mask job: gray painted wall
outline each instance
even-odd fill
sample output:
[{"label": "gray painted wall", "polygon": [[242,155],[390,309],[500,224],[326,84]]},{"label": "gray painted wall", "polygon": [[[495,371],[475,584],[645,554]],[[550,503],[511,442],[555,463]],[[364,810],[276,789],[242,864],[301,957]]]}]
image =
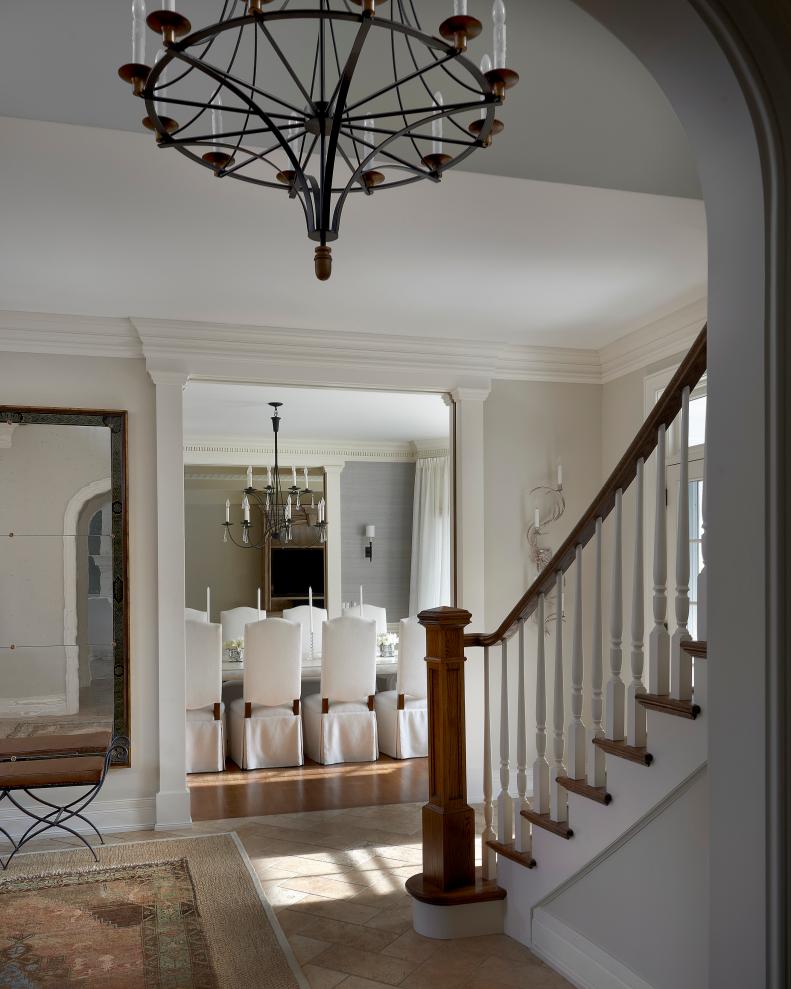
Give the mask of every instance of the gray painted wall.
[{"label": "gray painted wall", "polygon": [[[386,607],[388,622],[394,622],[408,615],[415,466],[411,463],[373,463],[347,462],[341,474],[342,522],[342,601],[358,601],[360,584],[364,585],[364,599],[367,603]],[[372,564],[364,558],[364,529],[367,523],[377,526]]]}]

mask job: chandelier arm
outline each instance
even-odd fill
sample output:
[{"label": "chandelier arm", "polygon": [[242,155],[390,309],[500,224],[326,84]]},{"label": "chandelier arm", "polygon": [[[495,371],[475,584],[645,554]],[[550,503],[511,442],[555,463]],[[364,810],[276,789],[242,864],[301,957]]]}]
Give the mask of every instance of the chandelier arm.
[{"label": "chandelier arm", "polygon": [[298,76],[286,58],[277,42],[267,27],[264,21],[259,19],[256,24],[267,39],[286,70],[293,80],[311,108],[312,113],[316,114],[316,107],[312,98],[308,93]]},{"label": "chandelier arm", "polygon": [[[433,50],[429,50],[432,58],[435,58],[435,65],[430,68],[435,68],[439,65],[445,73],[458,82],[465,88],[477,93],[479,92],[456,79],[455,75],[449,71],[443,63],[437,63]],[[406,44],[410,53],[411,59],[417,69],[418,65],[409,36],[404,37]],[[421,75],[420,81],[427,93],[429,98],[433,99],[433,93],[423,75]],[[449,121],[458,129],[467,134],[464,128],[459,125],[452,116]]]},{"label": "chandelier arm", "polygon": [[[443,108],[449,113],[458,113],[480,108],[489,104],[482,100],[459,103],[443,104]],[[349,117],[350,122],[354,123],[369,118],[375,120],[384,118],[401,116],[401,110],[391,110],[376,113]],[[404,109],[405,114],[434,114],[438,108],[435,103],[427,106]]]},{"label": "chandelier arm", "polygon": [[[168,85],[172,86],[179,82],[193,71],[193,67],[189,67],[179,76],[169,81]],[[208,40],[204,49],[200,56],[201,58],[207,54],[211,49],[216,39],[215,35]],[[224,21],[224,16],[226,12],[228,4],[228,0],[225,0],[220,17],[220,22]],[[232,0],[232,7],[235,6],[236,0]]]},{"label": "chandelier arm", "polygon": [[[398,163],[398,164],[411,171],[421,178],[426,179],[431,178],[431,174],[426,168],[422,168],[400,157],[392,152],[384,150],[384,145],[374,147],[376,151]],[[351,138],[353,140],[357,140],[353,132],[343,130],[344,135]],[[403,131],[395,132],[395,137],[403,136]],[[363,163],[364,164],[371,155],[366,157]]]},{"label": "chandelier arm", "polygon": [[210,62],[188,55],[186,48],[176,44],[169,47],[175,56],[188,59],[194,67],[200,69],[214,69],[214,78],[221,78],[226,87],[230,89],[229,82],[245,89],[249,89],[251,93],[269,100],[295,113],[300,117],[307,120],[309,115],[294,105],[271,94],[257,86],[251,86],[250,82],[239,78]]},{"label": "chandelier arm", "polygon": [[[330,18],[330,31],[335,63],[339,81],[342,77],[342,73],[335,34],[334,27],[334,20]],[[358,166],[360,165],[360,159],[357,150],[356,144],[353,143],[353,146]],[[353,165],[347,159],[347,163],[353,171]],[[349,123],[348,118],[348,111],[343,115],[347,118],[346,122]],[[343,153],[339,143],[338,148]],[[368,191],[367,187],[364,187],[366,192]]]},{"label": "chandelier arm", "polygon": [[452,50],[446,52],[442,59],[438,60],[433,64],[422,68],[418,68],[413,72],[401,78],[347,107],[346,110],[350,112],[371,101],[416,78],[420,77],[425,73],[447,62],[457,58],[457,51]]},{"label": "chandelier arm", "polygon": [[[398,72],[395,43],[395,32],[391,32],[391,57],[394,77],[398,79]],[[396,93],[403,123],[407,125],[407,119],[401,94],[401,89],[397,86]],[[419,160],[422,157],[416,141],[413,135],[409,136],[415,153]],[[399,0],[399,10],[401,5]]]},{"label": "chandelier arm", "polygon": [[[228,68],[228,72],[233,67],[240,47],[243,34],[243,27],[240,27],[239,32]],[[202,109],[183,125],[182,130],[191,126],[207,109],[205,104]],[[213,104],[214,100],[223,88],[222,83],[218,83],[217,87],[211,97],[209,105]],[[249,112],[246,117],[249,119]]]},{"label": "chandelier arm", "polygon": [[[338,140],[342,123],[342,114],[334,113],[332,119],[332,127],[329,140],[329,156],[322,162],[322,207],[319,227],[323,234],[330,228],[332,208],[331,191],[335,160],[335,152],[338,147]],[[363,16],[345,64],[337,92],[337,104],[344,106],[354,72],[373,21],[372,16]],[[362,169],[358,166],[354,173],[355,177],[359,177]]]},{"label": "chandelier arm", "polygon": [[[412,0],[409,0],[413,18],[414,19],[414,23],[418,30],[422,31],[422,27]],[[401,0],[398,0],[399,4],[399,8],[403,6]],[[408,14],[407,19],[408,21]]]},{"label": "chandelier arm", "polygon": [[313,139],[308,148],[308,150],[305,156],[301,161],[302,162],[301,166],[304,171],[307,167],[307,164],[315,148],[315,146],[318,140],[318,135],[313,135]]},{"label": "chandelier arm", "polygon": [[[357,171],[362,172],[362,167],[364,163],[360,159],[359,154],[356,153],[356,143],[352,137],[352,142],[355,149],[355,154],[357,158],[357,164],[356,166],[345,151],[339,141],[337,150],[349,168],[353,173]],[[365,192],[370,194],[370,191],[362,179],[362,173],[359,182]],[[339,191],[335,188],[331,188],[331,195]],[[346,131],[342,130],[342,133],[346,134]]]},{"label": "chandelier arm", "polygon": [[[220,170],[222,175],[234,175],[239,171],[246,167],[255,161],[259,160],[270,166],[273,170],[279,173],[281,169],[277,164],[269,160],[267,156],[280,147],[279,142],[260,152],[245,151],[249,156],[245,161]],[[301,135],[297,134],[294,138],[290,138],[289,141],[298,139]]]},{"label": "chandelier arm", "polygon": [[[316,233],[316,228],[311,191],[304,173],[287,142],[283,141],[281,133],[266,111],[236,85],[235,81],[225,83],[226,87],[239,99],[251,108],[280,140],[281,144],[295,169],[295,178],[299,180],[303,195],[299,196],[305,215],[309,237]],[[217,81],[222,80],[222,71],[211,63],[200,61],[185,51],[171,46],[170,52],[176,57],[194,65]],[[150,116],[158,116],[150,98],[146,96],[146,106]],[[168,57],[167,52],[157,65],[161,65]],[[180,152],[190,154],[183,148],[179,148]],[[197,156],[192,156],[198,161]],[[238,177],[244,179],[243,175]]]},{"label": "chandelier arm", "polygon": [[[398,131],[392,136],[387,138],[379,147],[379,152],[390,157],[396,157],[385,150],[387,146],[395,141],[415,127],[420,127],[436,118],[446,116],[450,113],[459,111],[450,108],[437,108],[438,112],[423,118],[408,126]],[[332,231],[337,235],[339,229],[341,213],[351,187],[358,179],[359,168],[351,177],[337,201],[333,216]],[[477,148],[477,142],[474,142],[448,163],[446,169],[456,166]],[[487,120],[487,124],[481,132],[480,138],[484,139],[487,135],[486,126],[491,127],[491,120]],[[433,176],[432,173],[426,172],[422,176],[439,182],[439,176]],[[412,165],[400,159],[396,159],[402,164],[417,171]]]},{"label": "chandelier arm", "polygon": [[[472,144],[477,145],[477,139],[468,137],[466,140],[443,137],[443,144],[451,144],[464,146],[468,146]],[[382,134],[390,136],[399,134],[400,132],[390,129],[380,127],[367,129],[372,133],[377,134]],[[433,138],[431,134],[409,134],[415,140],[431,141]],[[378,146],[367,141],[363,138],[357,138],[358,141],[366,146],[375,150]]]}]

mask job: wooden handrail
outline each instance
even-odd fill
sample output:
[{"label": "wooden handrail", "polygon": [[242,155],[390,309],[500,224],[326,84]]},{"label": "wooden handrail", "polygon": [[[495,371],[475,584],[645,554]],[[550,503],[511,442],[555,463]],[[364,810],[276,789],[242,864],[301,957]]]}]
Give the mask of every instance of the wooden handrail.
[{"label": "wooden handrail", "polygon": [[707,325],[705,325],[633,441],[586,512],[544,569],[496,630],[491,633],[471,633],[464,636],[464,646],[491,646],[500,642],[515,630],[519,620],[528,618],[537,607],[539,595],[549,593],[555,584],[557,572],[566,572],[575,561],[576,546],[584,546],[593,538],[597,518],[605,519],[614,508],[616,491],[626,489],[636,475],[638,460],[648,458],[657,445],[657,432],[661,425],[669,426],[681,409],[683,391],[688,386],[692,391],[707,369]]}]

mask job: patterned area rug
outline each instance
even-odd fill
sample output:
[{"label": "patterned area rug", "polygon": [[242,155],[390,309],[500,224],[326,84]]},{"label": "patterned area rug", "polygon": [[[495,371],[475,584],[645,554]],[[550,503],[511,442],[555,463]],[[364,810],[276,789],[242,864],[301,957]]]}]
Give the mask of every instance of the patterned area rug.
[{"label": "patterned area rug", "polygon": [[43,852],[18,856],[0,880],[0,987],[11,989],[233,989],[241,986],[292,989],[307,986],[280,927],[263,895],[249,861],[234,835],[213,836],[113,845],[99,849],[100,864],[92,864],[88,851]]}]

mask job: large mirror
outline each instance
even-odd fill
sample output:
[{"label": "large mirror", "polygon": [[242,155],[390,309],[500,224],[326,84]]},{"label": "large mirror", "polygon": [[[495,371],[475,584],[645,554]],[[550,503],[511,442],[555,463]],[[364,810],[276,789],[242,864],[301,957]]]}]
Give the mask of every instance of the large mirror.
[{"label": "large mirror", "polygon": [[[126,412],[40,409],[0,406],[0,738],[76,733],[110,727],[117,734],[129,737]],[[129,753],[119,753],[113,758],[128,765]]]}]

